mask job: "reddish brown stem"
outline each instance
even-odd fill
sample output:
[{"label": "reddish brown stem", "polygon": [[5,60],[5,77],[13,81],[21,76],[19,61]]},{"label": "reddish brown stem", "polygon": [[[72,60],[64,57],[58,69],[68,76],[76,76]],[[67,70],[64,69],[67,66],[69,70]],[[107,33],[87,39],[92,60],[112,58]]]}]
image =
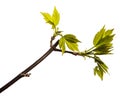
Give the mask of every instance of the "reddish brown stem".
[{"label": "reddish brown stem", "polygon": [[29,77],[30,75],[28,72],[32,70],[34,67],[35,69],[35,65],[36,66],[41,62],[53,51],[55,51],[53,50],[57,47],[59,40],[45,53],[45,54],[36,61],[31,65],[23,71],[10,81],[2,87],[0,89],[0,93],[1,93],[9,87],[19,80],[20,78],[25,77]]}]

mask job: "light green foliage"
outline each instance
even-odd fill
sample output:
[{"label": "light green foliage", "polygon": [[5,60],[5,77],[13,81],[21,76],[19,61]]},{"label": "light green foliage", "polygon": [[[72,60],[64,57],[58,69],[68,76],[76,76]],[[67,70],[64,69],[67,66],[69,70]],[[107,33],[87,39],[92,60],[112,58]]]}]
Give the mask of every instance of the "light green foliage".
[{"label": "light green foliage", "polygon": [[64,35],[64,38],[68,41],[72,43],[75,43],[80,42],[76,37],[75,35],[71,34],[68,34]]},{"label": "light green foliage", "polygon": [[93,50],[95,53],[97,55],[110,54],[111,51],[113,47],[112,48],[112,43],[111,43],[113,39],[114,35],[113,33],[113,29],[107,30],[105,29],[105,25],[99,32],[98,31],[94,38],[93,42],[95,49]]},{"label": "light green foliage", "polygon": [[64,37],[61,37],[59,41],[59,46],[62,51],[62,55],[65,51],[65,41]]},{"label": "light green foliage", "polygon": [[[62,51],[62,53],[64,53],[66,48],[65,49],[65,44],[70,50],[75,51],[79,51],[77,42],[81,42],[76,38],[76,36],[72,34],[67,34],[61,37],[59,42],[59,46]],[[63,44],[63,45],[62,46],[62,44]]]},{"label": "light green foliage", "polygon": [[53,13],[51,16],[49,13],[45,13],[41,12],[41,13],[44,17],[45,21],[51,25],[52,25],[53,30],[54,28],[54,32],[53,36],[55,37],[59,35],[61,36],[60,40],[59,41],[59,46],[62,51],[62,55],[65,51],[66,49],[66,45],[70,50],[75,51],[79,51],[77,42],[81,42],[76,38],[76,36],[72,34],[67,34],[63,36],[61,33],[63,32],[58,30],[60,29],[56,27],[59,23],[60,19],[60,15],[55,6],[54,8]]},{"label": "light green foliage", "polygon": [[60,15],[58,11],[57,11],[56,7],[54,7],[53,14],[51,16],[49,13],[41,12],[41,13],[43,16],[47,24],[48,22],[51,26],[52,25],[53,30],[59,23],[60,17]]},{"label": "light green foliage", "polygon": [[105,33],[105,28],[104,30],[105,25],[99,32],[98,31],[94,38],[93,42],[94,46],[98,45],[100,41],[101,40],[104,33]]},{"label": "light green foliage", "polygon": [[108,73],[108,66],[107,68],[106,64],[98,57],[96,55],[94,59],[97,64],[97,65],[94,69],[94,75],[98,74],[97,75],[101,78],[102,81],[103,79],[103,77],[104,73]]},{"label": "light green foliage", "polygon": [[57,26],[59,23],[60,19],[60,15],[55,6],[54,9],[52,16],[53,21],[55,26]]},{"label": "light green foliage", "polygon": [[94,69],[94,75],[98,74],[97,75],[101,78],[102,81],[103,79],[103,73],[100,67],[96,66]]},{"label": "light green foliage", "polygon": [[50,14],[49,13],[45,13],[41,12],[42,16],[43,15],[46,22],[47,23],[51,24],[51,25],[55,24],[53,22],[53,20]]},{"label": "light green foliage", "polygon": [[[65,34],[63,35],[62,31],[60,31],[58,27],[57,27],[59,23],[60,19],[60,15],[57,9],[56,8],[55,6],[52,14],[52,15],[48,13],[41,12],[41,13],[43,16],[46,22],[47,23],[53,26],[52,27],[52,28],[54,32],[53,33],[52,40],[51,38],[51,43],[52,45],[52,41],[56,38],[54,37],[60,36],[59,42],[59,46],[60,50],[59,49],[57,49],[63,53],[61,54],[68,53],[72,53],[73,55],[77,55],[85,57],[88,57],[94,59],[94,60],[96,64],[95,68],[94,69],[94,75],[98,75],[101,79],[102,81],[103,79],[103,77],[105,73],[108,73],[108,68],[106,64],[97,56],[100,55],[104,55],[111,54],[111,53],[113,46],[112,41],[114,36],[113,31],[113,29],[110,29],[106,30],[104,25],[100,30],[100,31],[97,32],[93,40],[93,47],[89,49],[82,52],[80,52],[78,46],[78,42],[80,42],[76,37],[75,35],[71,34]],[[66,50],[67,48],[71,51]]]},{"label": "light green foliage", "polygon": [[104,55],[111,54],[111,53],[113,46],[112,41],[114,36],[113,31],[113,29],[110,29],[106,30],[104,25],[101,30],[98,32],[97,33],[95,36],[93,40],[94,47],[92,49],[91,47],[91,52],[94,53],[94,59],[97,64],[97,65],[94,69],[94,74],[96,75],[97,74],[101,79],[102,81],[103,79],[103,75],[106,73],[108,73],[108,68],[106,64],[97,56],[95,55]]},{"label": "light green foliage", "polygon": [[97,46],[98,44],[98,46],[109,43],[113,40],[113,36],[115,35],[112,34],[113,30],[114,29],[106,30],[104,25],[103,28],[98,32],[97,33],[94,38],[93,42],[94,46]]}]

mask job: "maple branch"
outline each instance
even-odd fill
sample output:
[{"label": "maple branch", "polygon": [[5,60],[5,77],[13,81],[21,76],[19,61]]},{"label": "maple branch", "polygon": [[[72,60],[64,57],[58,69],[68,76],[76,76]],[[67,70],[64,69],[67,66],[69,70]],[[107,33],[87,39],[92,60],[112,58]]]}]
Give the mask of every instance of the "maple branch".
[{"label": "maple branch", "polygon": [[[87,51],[83,52],[76,52],[68,51],[63,52],[65,53],[72,54],[72,55],[85,57],[86,55],[86,57],[93,58],[92,56],[89,55],[93,55],[95,54],[87,53],[85,52]],[[60,49],[55,48],[54,51],[58,52],[62,52],[62,50]]]},{"label": "maple branch", "polygon": [[31,65],[19,74],[10,81],[4,85],[4,86],[0,88],[0,93],[1,93],[5,90],[16,82],[23,77],[29,77],[30,75],[31,74],[27,72],[31,71],[34,67],[35,69],[35,65],[36,66],[46,58],[50,53],[54,51],[54,50],[57,46],[59,42],[59,40],[57,41],[56,42],[44,55],[37,60]]}]

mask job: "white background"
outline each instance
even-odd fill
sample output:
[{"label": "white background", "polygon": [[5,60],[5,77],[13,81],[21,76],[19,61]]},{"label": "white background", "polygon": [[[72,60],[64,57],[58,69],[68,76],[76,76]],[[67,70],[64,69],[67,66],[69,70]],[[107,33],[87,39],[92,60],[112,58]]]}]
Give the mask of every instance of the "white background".
[{"label": "white background", "polygon": [[61,15],[61,20],[59,26],[60,29],[64,31],[64,33],[71,33],[76,35],[82,42],[80,46],[81,51],[90,48],[92,45],[93,38],[97,31],[101,29],[104,24],[108,30],[109,29],[114,28],[114,32],[116,35],[113,42],[114,46],[113,55],[101,57],[104,61],[109,67],[109,71],[110,75],[106,74],[103,81],[93,75],[94,61],[88,58],[85,61],[84,58],[67,54],[61,55],[61,53],[54,52],[49,56],[41,63],[37,67],[31,71],[32,75],[28,78],[23,78],[16,83],[4,92],[0,94],[0,101],[103,101],[107,100],[116,101],[120,101],[120,61],[120,42],[119,38],[120,28],[120,5],[119,0],[1,0],[0,3],[0,87],[2,86],[27,67],[36,60],[44,53],[49,49],[49,44],[50,38],[52,34],[51,26],[47,25],[44,20],[40,12],[47,12],[52,13],[54,6],[56,6]]}]

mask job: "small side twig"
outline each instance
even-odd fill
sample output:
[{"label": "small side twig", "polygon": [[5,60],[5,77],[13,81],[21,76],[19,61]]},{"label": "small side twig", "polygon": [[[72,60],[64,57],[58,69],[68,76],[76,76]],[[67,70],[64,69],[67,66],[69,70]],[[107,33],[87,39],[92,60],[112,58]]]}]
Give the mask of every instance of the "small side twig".
[{"label": "small side twig", "polygon": [[26,77],[30,77],[31,73],[27,73],[25,74],[21,74],[21,76]]},{"label": "small side twig", "polygon": [[[76,56],[81,54],[77,52],[67,51],[66,51],[63,53],[68,53]],[[63,51],[60,49],[54,48],[54,51],[61,52]]]},{"label": "small side twig", "polygon": [[55,36],[52,36],[50,42],[50,47],[54,46],[53,45],[52,43],[55,38]]}]

